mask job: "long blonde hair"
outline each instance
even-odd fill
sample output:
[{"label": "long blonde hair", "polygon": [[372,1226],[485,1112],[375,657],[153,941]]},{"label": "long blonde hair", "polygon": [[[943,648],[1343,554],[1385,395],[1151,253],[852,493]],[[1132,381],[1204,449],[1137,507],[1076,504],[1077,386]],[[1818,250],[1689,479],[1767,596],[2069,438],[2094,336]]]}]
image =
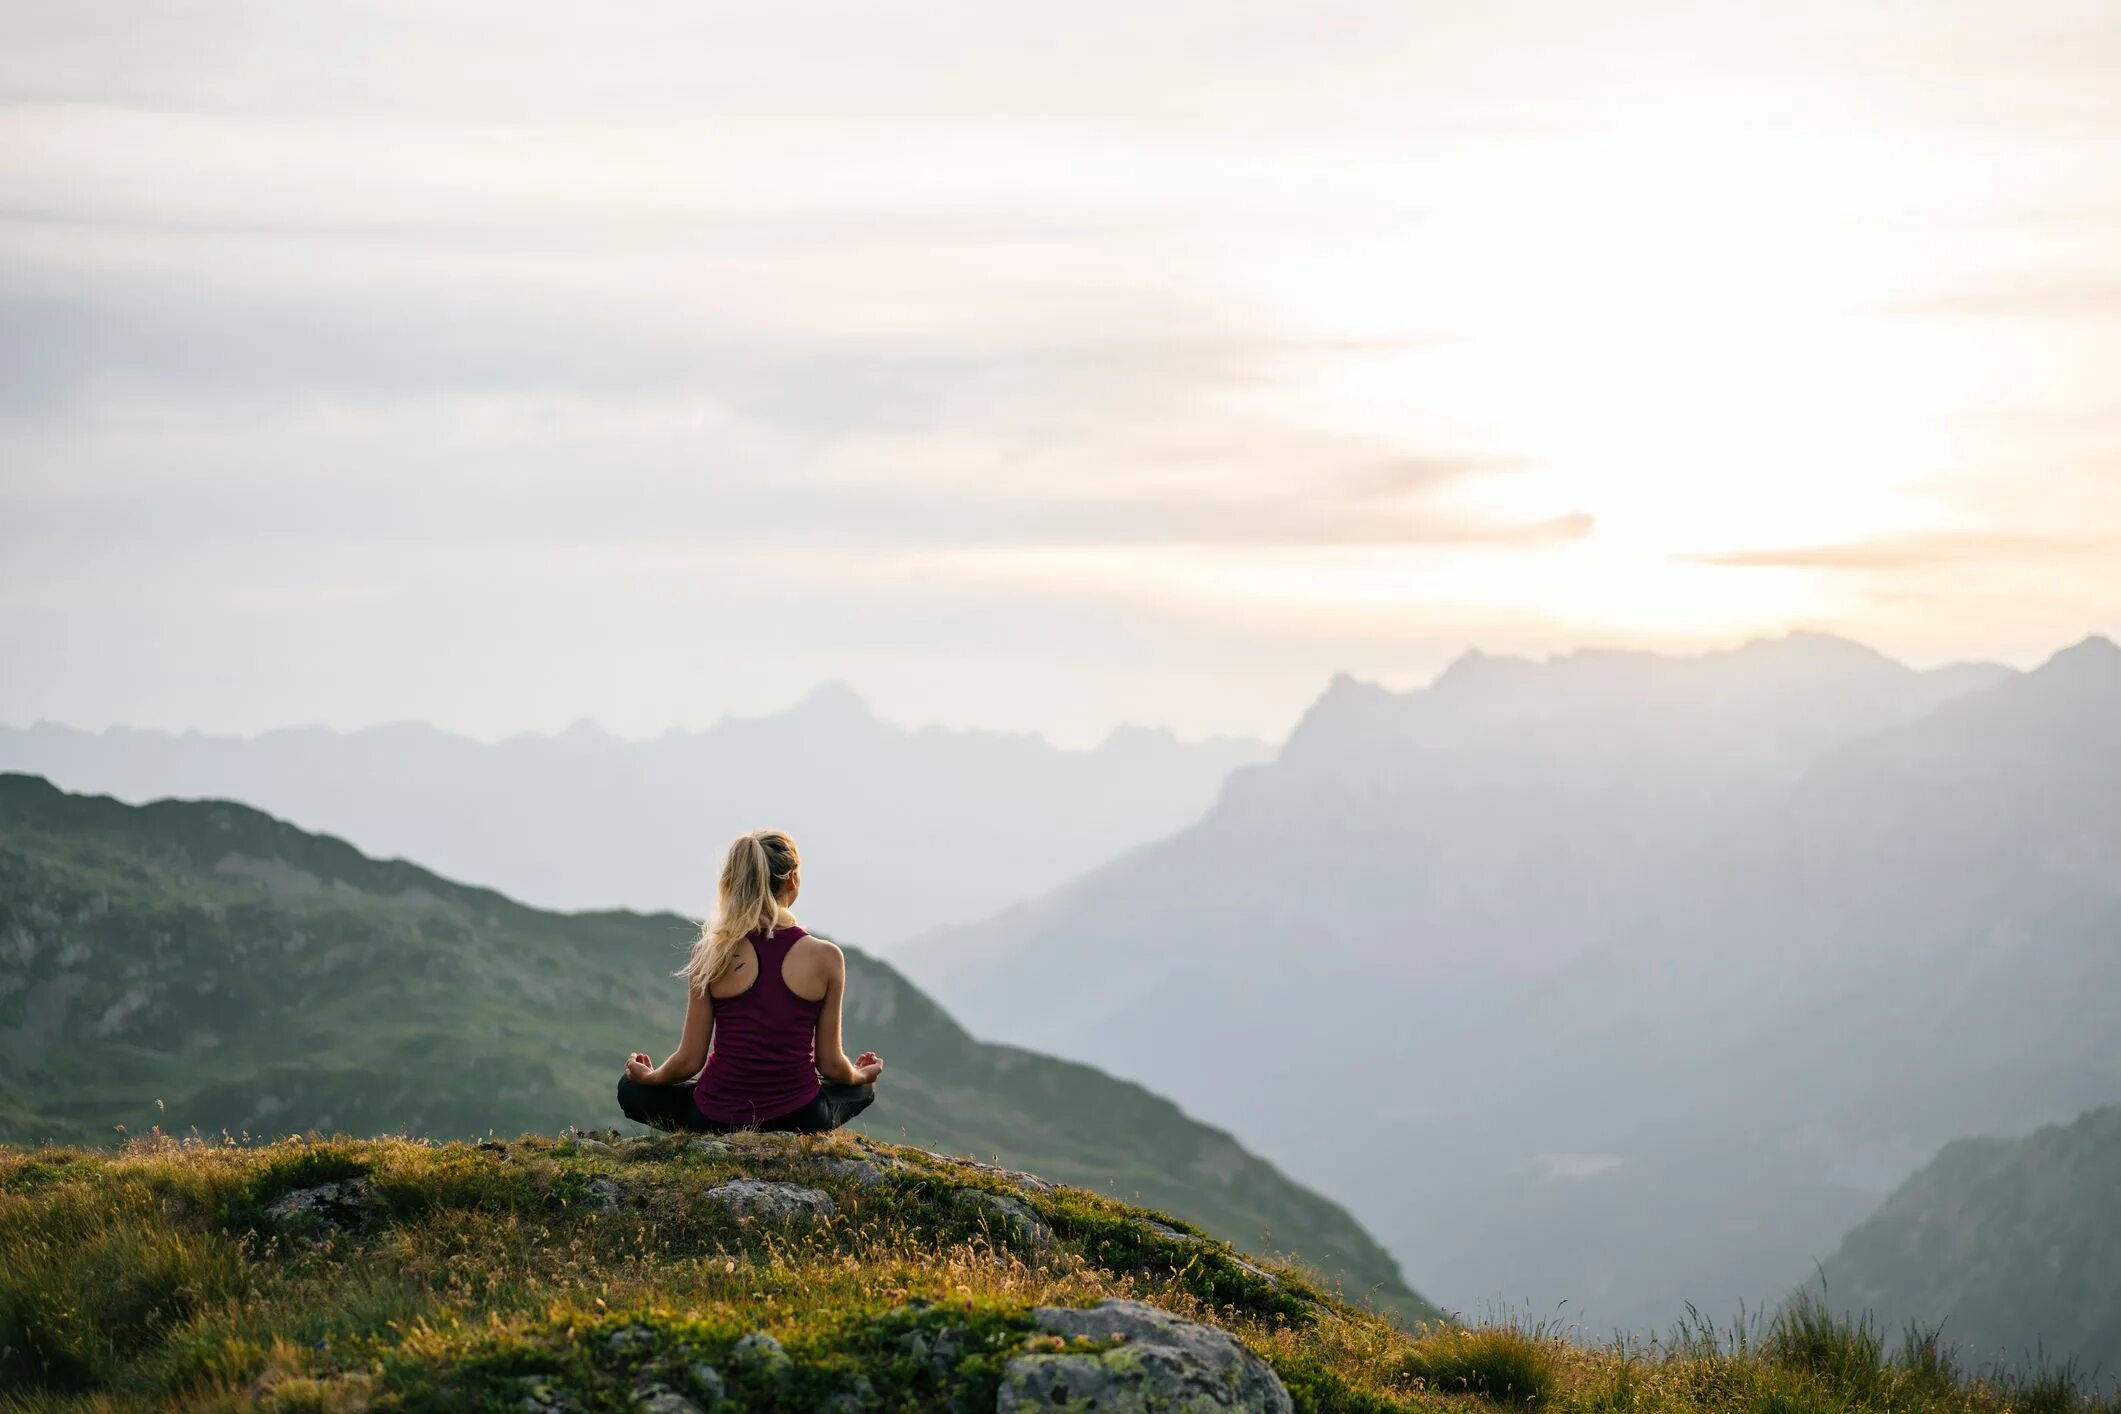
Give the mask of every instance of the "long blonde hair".
[{"label": "long blonde hair", "polygon": [[681,970],[694,990],[701,993],[728,971],[734,960],[738,944],[748,936],[773,929],[781,914],[778,894],[801,865],[794,843],[784,832],[760,829],[737,837],[729,848],[719,883],[718,908],[715,917],[702,925],[685,968]]}]

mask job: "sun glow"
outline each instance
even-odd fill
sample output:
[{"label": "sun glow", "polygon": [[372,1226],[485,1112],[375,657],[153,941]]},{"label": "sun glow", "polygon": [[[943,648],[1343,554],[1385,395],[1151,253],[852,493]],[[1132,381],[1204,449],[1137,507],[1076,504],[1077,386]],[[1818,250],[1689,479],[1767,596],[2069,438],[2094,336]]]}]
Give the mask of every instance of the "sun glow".
[{"label": "sun glow", "polygon": [[[1460,510],[1533,519],[1578,510],[1596,517],[1595,543],[1543,551],[1565,601],[1651,615],[1646,627],[1675,627],[1717,604],[1737,621],[1818,611],[1815,575],[1758,575],[1743,589],[1695,557],[1736,550],[1829,543],[1930,528],[1936,513],[1921,485],[1951,465],[1940,431],[1968,379],[1965,351],[1877,312],[1909,278],[1889,215],[1923,179],[1921,154],[1800,139],[1610,137],[1533,143],[1408,171],[1436,193],[1434,220],[1275,272],[1267,282],[1284,314],[1358,343],[1302,394],[1307,415],[1332,414],[1379,437],[1433,446],[1439,434],[1524,461],[1522,473],[1471,478],[1438,492]],[[1524,585],[1521,561],[1493,588]]]}]

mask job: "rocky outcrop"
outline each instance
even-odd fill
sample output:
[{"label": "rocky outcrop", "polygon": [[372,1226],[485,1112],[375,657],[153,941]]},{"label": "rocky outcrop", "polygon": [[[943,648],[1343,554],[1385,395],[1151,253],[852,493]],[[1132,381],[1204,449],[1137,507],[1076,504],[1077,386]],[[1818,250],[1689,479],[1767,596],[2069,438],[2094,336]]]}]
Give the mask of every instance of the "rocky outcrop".
[{"label": "rocky outcrop", "polygon": [[970,1169],[1005,1183],[1023,1192],[1041,1196],[1048,1195],[1054,1191],[1054,1184],[1038,1175],[997,1165],[949,1155],[930,1150],[918,1150],[923,1154],[953,1168]]},{"label": "rocky outcrop", "polygon": [[1236,1410],[1294,1414],[1290,1395],[1270,1367],[1227,1333],[1136,1301],[1108,1300],[1086,1309],[1039,1307],[1031,1313],[1040,1330],[1066,1340],[1084,1339],[1108,1345],[1100,1350],[1025,1353],[1008,1360],[997,1400],[997,1414],[1047,1410],[1102,1411],[1151,1410],[1190,1414]]},{"label": "rocky outcrop", "polygon": [[832,1198],[821,1190],[789,1183],[739,1179],[706,1191],[706,1201],[718,1204],[740,1217],[761,1218],[778,1221],[819,1219],[833,1216],[836,1210]]},{"label": "rocky outcrop", "polygon": [[283,1231],[322,1235],[360,1224],[376,1207],[377,1201],[365,1179],[347,1178],[288,1191],[265,1206],[265,1212]]},{"label": "rocky outcrop", "polygon": [[1029,1249],[1043,1249],[1051,1246],[1055,1240],[1053,1230],[1030,1208],[1019,1199],[973,1187],[957,1190],[952,1200],[955,1205],[970,1212],[1014,1246]]},{"label": "rocky outcrop", "polygon": [[832,1176],[851,1182],[860,1188],[871,1189],[881,1186],[905,1171],[907,1166],[901,1161],[886,1155],[863,1154],[858,1156],[827,1156],[816,1160],[819,1167]]}]

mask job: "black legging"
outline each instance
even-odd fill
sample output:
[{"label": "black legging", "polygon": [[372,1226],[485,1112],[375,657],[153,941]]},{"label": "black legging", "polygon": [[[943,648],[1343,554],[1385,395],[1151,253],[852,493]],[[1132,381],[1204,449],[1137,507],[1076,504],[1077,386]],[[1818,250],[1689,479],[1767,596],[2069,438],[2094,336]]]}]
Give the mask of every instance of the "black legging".
[{"label": "black legging", "polygon": [[652,1086],[622,1076],[616,1089],[619,1106],[630,1120],[662,1130],[724,1133],[742,1129],[759,1131],[817,1133],[837,1128],[865,1110],[875,1099],[874,1084],[845,1085],[822,1080],[819,1096],[797,1110],[758,1123],[744,1124],[719,1122],[700,1113],[694,1100],[694,1081]]}]

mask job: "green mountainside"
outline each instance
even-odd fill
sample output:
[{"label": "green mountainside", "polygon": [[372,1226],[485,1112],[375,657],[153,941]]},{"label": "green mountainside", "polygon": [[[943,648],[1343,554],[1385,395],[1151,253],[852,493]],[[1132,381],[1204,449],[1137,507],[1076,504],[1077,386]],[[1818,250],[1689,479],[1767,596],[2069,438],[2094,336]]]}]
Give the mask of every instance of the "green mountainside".
[{"label": "green mountainside", "polygon": [[1945,1338],[1977,1359],[2020,1359],[2029,1351],[2067,1352],[2110,1377],[2121,1376],[2121,1107],[2113,1105],[2015,1139],[1971,1138],[1953,1142],[1891,1194],[1874,1215],[1852,1231],[1822,1269],[1835,1306],[1874,1310],[1885,1321],[1942,1325]]},{"label": "green mountainside", "polygon": [[[166,801],[138,807],[59,791],[37,777],[0,774],[0,1140],[105,1143],[123,1134],[257,1135],[307,1131],[463,1138],[619,1122],[612,1091],[625,1053],[665,1048],[676,1038],[683,994],[673,976],[694,926],[672,915],[550,913],[313,835],[235,803]],[[1359,1295],[1409,1316],[1434,1314],[1405,1284],[1393,1259],[1342,1210],[1155,1095],[1086,1066],[975,1040],[891,968],[849,947],[848,1042],[883,1054],[891,1068],[863,1127],[871,1134],[988,1158],[1166,1209],[1255,1254],[1294,1253]]]}]

